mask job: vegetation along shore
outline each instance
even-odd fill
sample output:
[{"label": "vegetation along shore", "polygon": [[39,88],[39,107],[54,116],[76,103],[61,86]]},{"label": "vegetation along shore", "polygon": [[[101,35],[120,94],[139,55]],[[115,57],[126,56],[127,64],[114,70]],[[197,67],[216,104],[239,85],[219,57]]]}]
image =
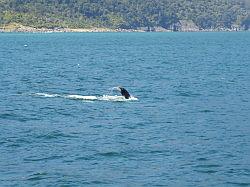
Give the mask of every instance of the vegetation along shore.
[{"label": "vegetation along shore", "polygon": [[185,32],[192,31],[241,31],[250,30],[250,0],[217,0],[219,1],[209,0],[206,1],[202,0],[97,0],[35,0],[31,1],[29,0],[0,0],[0,32],[149,32],[163,32],[180,31]]}]

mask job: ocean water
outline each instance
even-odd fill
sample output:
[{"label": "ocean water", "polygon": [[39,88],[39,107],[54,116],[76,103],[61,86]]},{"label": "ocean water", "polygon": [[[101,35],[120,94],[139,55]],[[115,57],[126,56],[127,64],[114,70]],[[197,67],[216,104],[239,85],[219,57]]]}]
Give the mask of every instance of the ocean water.
[{"label": "ocean water", "polygon": [[[24,34],[18,33],[0,34],[0,182],[0,186],[201,186],[250,186],[250,32],[239,33],[82,33]],[[126,100],[111,88],[122,85],[133,95],[133,99]]]}]

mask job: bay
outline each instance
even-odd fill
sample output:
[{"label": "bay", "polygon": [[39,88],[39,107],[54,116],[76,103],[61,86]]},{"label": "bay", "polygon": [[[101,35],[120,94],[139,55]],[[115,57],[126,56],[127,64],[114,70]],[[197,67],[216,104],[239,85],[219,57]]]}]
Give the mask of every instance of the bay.
[{"label": "bay", "polygon": [[[48,34],[0,33],[0,174],[0,186],[250,186],[250,179],[250,76],[250,32],[227,33],[218,33],[52,33]],[[120,95],[111,88],[121,85],[125,87],[137,100],[121,100],[105,99],[107,95]],[[86,96],[96,97],[98,99],[82,99]]]}]

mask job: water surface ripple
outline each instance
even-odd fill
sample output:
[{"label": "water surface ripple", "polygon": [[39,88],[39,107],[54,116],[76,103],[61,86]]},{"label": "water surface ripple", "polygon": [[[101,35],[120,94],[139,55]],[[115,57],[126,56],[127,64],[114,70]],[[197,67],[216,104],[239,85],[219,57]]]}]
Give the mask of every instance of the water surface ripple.
[{"label": "water surface ripple", "polygon": [[[0,162],[0,186],[250,186],[250,73],[250,32],[240,33],[125,33],[17,34],[0,34]],[[119,85],[126,87],[137,100],[115,102],[110,100],[83,100],[81,96],[101,96],[110,94],[110,88]],[[52,97],[39,97],[37,93],[45,94]]]}]

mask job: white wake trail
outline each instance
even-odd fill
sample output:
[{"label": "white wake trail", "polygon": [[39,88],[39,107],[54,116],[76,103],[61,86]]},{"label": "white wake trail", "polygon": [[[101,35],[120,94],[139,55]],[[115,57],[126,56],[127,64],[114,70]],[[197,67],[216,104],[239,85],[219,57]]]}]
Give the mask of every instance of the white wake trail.
[{"label": "white wake trail", "polygon": [[137,101],[138,99],[138,98],[131,96],[131,98],[127,99],[126,100],[124,96],[110,95],[96,96],[92,96],[74,95],[63,95],[57,94],[39,93],[35,93],[34,96],[40,97],[53,98],[58,97],[62,98],[78,100],[95,101],[118,101],[122,102],[131,101]]},{"label": "white wake trail", "polygon": [[59,94],[55,94],[41,93],[34,93],[36,94],[31,94],[35,96],[46,97],[50,97],[51,98],[56,97],[60,97],[60,95]]}]

